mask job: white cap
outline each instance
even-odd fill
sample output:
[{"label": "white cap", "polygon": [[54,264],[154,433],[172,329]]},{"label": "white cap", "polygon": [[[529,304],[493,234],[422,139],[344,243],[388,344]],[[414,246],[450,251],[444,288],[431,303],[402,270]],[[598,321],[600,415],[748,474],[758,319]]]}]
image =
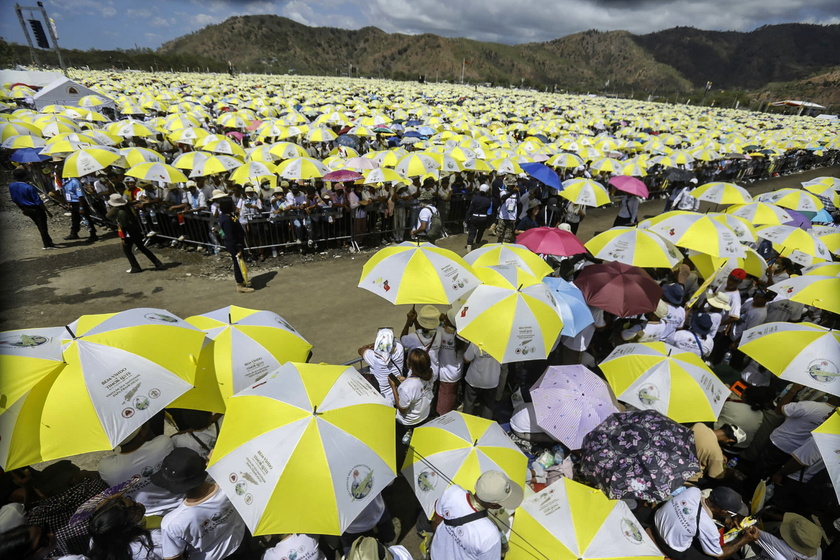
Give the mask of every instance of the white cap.
[{"label": "white cap", "polygon": [[503,472],[491,470],[484,473],[476,480],[475,494],[478,499],[485,503],[492,504],[497,504],[509,510],[516,509],[521,503],[524,496],[524,492],[521,486],[512,481]]},{"label": "white cap", "polygon": [[481,192],[486,193],[484,192],[489,192],[490,188],[485,182],[484,184],[480,185],[479,190]]}]

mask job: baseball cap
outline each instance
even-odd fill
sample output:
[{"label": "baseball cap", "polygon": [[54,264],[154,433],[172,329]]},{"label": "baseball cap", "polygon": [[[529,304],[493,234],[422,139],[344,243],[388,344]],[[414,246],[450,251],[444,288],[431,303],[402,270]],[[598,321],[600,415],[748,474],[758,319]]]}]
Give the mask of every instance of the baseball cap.
[{"label": "baseball cap", "polygon": [[692,184],[698,184],[698,179],[696,178],[691,178],[689,182]]},{"label": "baseball cap", "polygon": [[498,504],[506,509],[511,510],[516,509],[521,503],[524,496],[524,492],[521,486],[512,481],[503,473],[499,471],[492,470],[484,473],[476,480],[475,494],[478,499],[486,503]]},{"label": "baseball cap", "polygon": [[738,279],[739,280],[743,280],[746,278],[747,274],[745,270],[740,268],[736,268],[730,273],[730,277],[733,277]]},{"label": "baseball cap", "polygon": [[480,185],[479,190],[480,192],[485,193],[489,191],[490,189],[489,185],[485,184]]},{"label": "baseball cap", "polygon": [[709,496],[709,500],[718,508],[726,511],[735,515],[741,508],[741,498],[739,494],[730,488],[723,486],[719,486],[713,490]]},{"label": "baseball cap", "polygon": [[187,448],[175,448],[163,459],[160,469],[150,476],[151,482],[156,485],[175,494],[182,494],[194,488],[205,481],[207,475],[206,470],[206,461],[194,450]]}]

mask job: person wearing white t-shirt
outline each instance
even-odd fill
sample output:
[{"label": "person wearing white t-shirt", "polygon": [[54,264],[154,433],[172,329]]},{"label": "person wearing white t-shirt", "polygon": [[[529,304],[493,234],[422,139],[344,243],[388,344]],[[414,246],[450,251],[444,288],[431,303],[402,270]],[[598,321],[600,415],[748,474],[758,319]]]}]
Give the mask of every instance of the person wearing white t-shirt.
[{"label": "person wearing white t-shirt", "polygon": [[656,511],[653,531],[656,542],[662,552],[672,560],[689,560],[705,558],[727,558],[746,544],[756,541],[754,537],[750,537],[746,532],[733,542],[721,546],[719,533],[715,520],[723,520],[730,517],[741,508],[741,497],[729,487],[719,486],[713,490],[709,498],[703,498],[700,488],[691,487],[666,502]]},{"label": "person wearing white t-shirt", "polygon": [[[442,340],[441,314],[439,310],[433,305],[423,305],[418,313],[412,307],[407,314],[407,320],[402,330],[400,340],[406,353],[415,348],[420,348],[426,351],[431,359],[432,381],[437,382],[439,378],[439,360],[438,355]],[[413,325],[415,332],[409,334],[409,330]]]},{"label": "person wearing white t-shirt", "polygon": [[712,351],[714,342],[711,334],[713,331],[713,320],[709,313],[700,313],[693,316],[690,327],[687,329],[678,330],[663,341],[683,350],[694,353],[703,359],[708,359]]},{"label": "person wearing white t-shirt", "polygon": [[740,284],[746,277],[746,273],[743,269],[737,268],[730,273],[727,279],[724,287],[715,294],[719,297],[724,295],[728,296],[728,309],[724,308],[725,312],[722,315],[715,339],[715,346],[710,359],[713,364],[718,364],[732,345],[729,335],[734,325],[739,319],[741,315],[741,296],[738,288]]},{"label": "person wearing white t-shirt", "polygon": [[487,471],[477,479],[474,494],[452,483],[435,503],[435,514],[432,521],[434,535],[430,549],[430,560],[500,560],[502,552],[502,537],[499,526],[491,519],[492,510],[513,511],[521,504],[523,497],[523,489],[504,474],[498,471]]},{"label": "person wearing white t-shirt", "polygon": [[287,560],[290,558],[297,560],[326,560],[326,556],[319,548],[319,541],[310,535],[294,533],[296,534],[286,534],[282,536],[280,542],[273,547],[265,551],[261,560]]},{"label": "person wearing white t-shirt", "polygon": [[464,362],[468,365],[465,378],[466,384],[464,392],[464,401],[463,412],[483,417],[488,419],[492,419],[496,403],[496,395],[501,376],[501,364],[495,358],[483,352],[476,344],[471,343],[464,354]]},{"label": "person wearing white t-shirt", "polygon": [[143,522],[145,511],[144,507],[122,493],[118,493],[100,503],[85,522],[90,536],[90,549],[87,555],[90,560],[103,560],[128,556],[133,560],[162,560],[162,541],[160,529],[146,530]]},{"label": "person wearing white t-shirt", "polygon": [[436,411],[438,415],[443,415],[456,408],[458,387],[463,376],[463,364],[464,344],[457,336],[454,322],[456,309],[451,308],[444,317],[444,326],[437,330],[440,337],[440,346],[438,350],[439,380],[438,396]]},{"label": "person wearing white t-shirt", "polygon": [[397,461],[400,465],[408,450],[407,446],[404,440],[409,430],[426,422],[430,416],[433,397],[433,386],[429,354],[421,348],[414,348],[407,353],[406,360],[408,371],[408,377],[398,377],[396,381],[392,376],[388,378],[394,397],[394,404],[397,409],[395,434],[396,438]]},{"label": "person wearing white t-shirt", "polygon": [[176,448],[164,459],[160,469],[151,476],[153,483],[174,493],[181,493],[186,496],[179,506],[164,517],[161,524],[163,557],[167,560],[222,560],[234,554],[243,543],[247,530],[243,520],[219,486],[211,480],[207,480],[206,461],[195,451],[185,448]]},{"label": "person wearing white t-shirt", "polygon": [[761,550],[755,557],[756,560],[822,560],[823,556],[820,548],[823,535],[823,531],[819,526],[800,515],[793,513],[786,513],[779,529],[780,538],[752,526],[746,530],[756,536],[756,543]]},{"label": "person wearing white t-shirt", "polygon": [[160,466],[163,460],[175,447],[169,436],[163,435],[155,437],[146,422],[134,436],[121,445],[117,454],[102,458],[98,465],[99,475],[109,486],[113,486],[137,476],[141,479],[127,495],[145,507],[147,515],[163,515],[177,507],[183,498],[183,494],[175,494],[164,488],[158,486],[151,481],[150,477]]}]

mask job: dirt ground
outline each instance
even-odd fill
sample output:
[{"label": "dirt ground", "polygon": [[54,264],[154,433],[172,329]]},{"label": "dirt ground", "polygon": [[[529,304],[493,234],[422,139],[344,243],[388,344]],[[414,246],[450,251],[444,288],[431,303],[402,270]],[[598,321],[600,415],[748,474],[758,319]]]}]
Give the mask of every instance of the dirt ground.
[{"label": "dirt ground", "polygon": [[[357,348],[373,341],[378,327],[391,325],[398,333],[404,324],[409,306],[395,306],[357,286],[363,265],[375,250],[354,254],[342,250],[307,256],[289,255],[251,266],[255,294],[237,294],[228,258],[208,257],[174,248],[154,249],[168,267],[162,271],[146,270],[140,274],[125,274],[128,266],[115,233],[100,231],[101,241],[88,245],[82,240],[66,242],[61,239],[69,233],[69,219],[57,208],[51,208],[55,216],[50,222],[50,233],[61,249],[44,252],[36,227],[10,201],[5,187],[0,193],[0,330],[66,325],[84,314],[111,313],[137,307],[161,307],[183,318],[231,305],[270,310],[283,316],[314,346],[312,362],[339,364],[357,358]],[[784,187],[799,187],[801,182],[820,176],[840,176],[840,166],[767,180],[747,187],[753,195]],[[590,209],[580,228],[579,237],[584,241],[611,227],[617,208]],[[408,485],[401,478],[385,492],[388,503],[411,504]],[[419,557],[417,538],[410,529],[412,511],[391,512],[403,519],[404,544]],[[440,241],[440,245],[465,255],[465,235],[459,233]],[[648,217],[661,213],[665,201],[653,199],[642,204],[639,217]],[[104,452],[75,457],[74,461],[84,468],[94,470]],[[1,178],[7,186],[11,175],[4,172]],[[143,255],[138,255],[141,266],[149,266]],[[494,242],[495,238],[487,236],[485,242]]]}]

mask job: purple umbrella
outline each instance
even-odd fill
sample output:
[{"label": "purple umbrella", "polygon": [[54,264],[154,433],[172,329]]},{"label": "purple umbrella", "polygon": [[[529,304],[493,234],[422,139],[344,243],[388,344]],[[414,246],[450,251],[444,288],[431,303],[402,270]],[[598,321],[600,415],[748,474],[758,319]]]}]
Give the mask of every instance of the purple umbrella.
[{"label": "purple umbrella", "polygon": [[340,170],[334,171],[328,173],[323,176],[323,181],[334,182],[350,182],[365,178],[362,174],[351,170],[344,169]]},{"label": "purple umbrella", "polygon": [[610,415],[619,411],[613,403],[607,383],[583,365],[550,366],[530,390],[538,425],[550,435],[560,441],[570,449],[574,450],[580,448],[585,435],[601,423]]},{"label": "purple umbrella", "polygon": [[598,486],[611,500],[632,497],[647,501],[663,501],[677,488],[700,471],[693,431],[654,411],[646,410],[626,413],[615,413],[583,438],[580,464],[582,473],[596,482]]},{"label": "purple umbrella", "polygon": [[784,223],[783,225],[798,227],[806,231],[812,227],[812,223],[810,219],[802,213],[794,211],[789,209],[784,209],[793,219],[790,221]]},{"label": "purple umbrella", "polygon": [[649,196],[649,192],[645,184],[640,180],[630,176],[620,175],[612,177],[609,181],[609,184],[613,185],[618,190],[647,199]]}]

